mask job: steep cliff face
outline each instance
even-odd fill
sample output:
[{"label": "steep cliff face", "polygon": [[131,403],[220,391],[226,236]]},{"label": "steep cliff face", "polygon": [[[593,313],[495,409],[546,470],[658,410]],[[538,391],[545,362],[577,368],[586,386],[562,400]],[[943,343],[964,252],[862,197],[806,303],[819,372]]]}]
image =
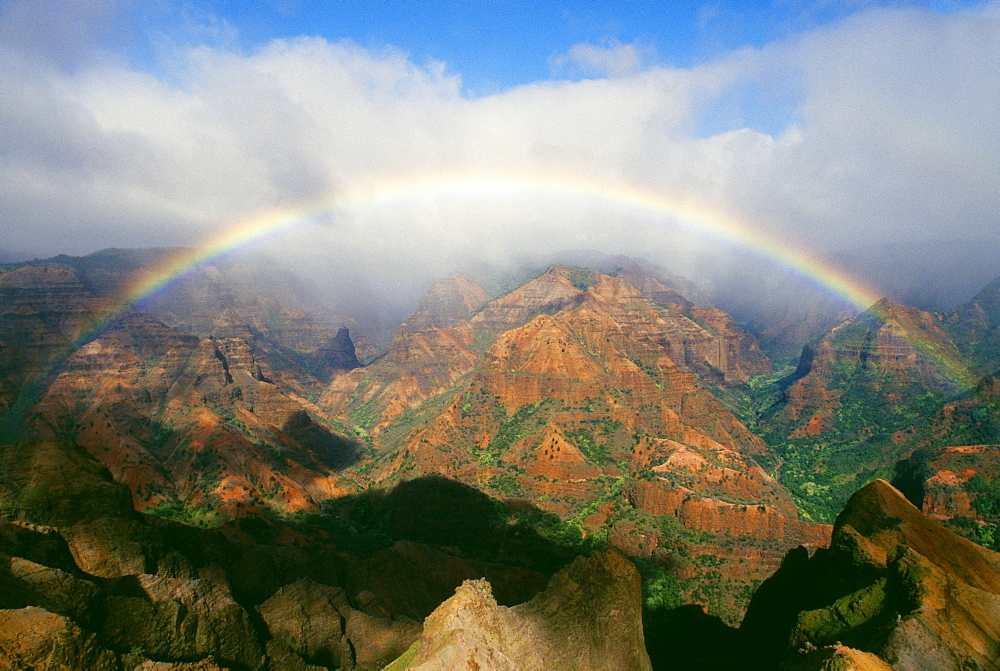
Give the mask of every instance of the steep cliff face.
[{"label": "steep cliff face", "polygon": [[96,296],[87,290],[75,269],[60,265],[25,266],[0,275],[0,413],[9,409],[26,387],[46,374],[57,361],[69,354],[78,339],[94,328],[113,307],[113,302]]},{"label": "steep cliff face", "polygon": [[664,274],[629,259],[620,259],[614,270],[610,274],[634,286],[657,305],[675,311],[699,324],[714,337],[709,344],[694,347],[696,353],[700,348],[702,356],[714,349],[715,366],[723,371],[723,380],[730,384],[743,384],[755,375],[771,373],[771,362],[761,350],[757,338],[739,328],[727,313],[711,305],[701,291],[689,282],[678,277]]},{"label": "steep cliff face", "polygon": [[830,549],[817,551],[812,558],[802,549],[790,553],[779,571],[761,586],[752,601],[741,629],[749,645],[756,644],[760,653],[777,658],[802,647],[842,644],[876,655],[900,668],[995,668],[1000,633],[1000,556],[960,537],[920,513],[900,492],[883,481],[875,481],[855,494],[837,520]]},{"label": "steep cliff face", "polygon": [[495,670],[573,668],[582,670],[615,669],[651,669],[650,661],[645,649],[641,624],[641,594],[639,574],[629,562],[615,551],[604,551],[587,558],[579,558],[554,576],[546,589],[524,604],[509,608],[497,605],[486,580],[466,581],[425,620],[423,634],[409,651],[388,666],[386,670],[475,668]]}]

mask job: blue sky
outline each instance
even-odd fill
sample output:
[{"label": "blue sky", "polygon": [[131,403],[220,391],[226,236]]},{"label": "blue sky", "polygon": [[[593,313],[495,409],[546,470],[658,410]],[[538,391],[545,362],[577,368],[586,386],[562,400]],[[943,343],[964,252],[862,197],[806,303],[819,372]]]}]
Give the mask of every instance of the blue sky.
[{"label": "blue sky", "polygon": [[648,45],[657,59],[683,66],[723,50],[748,44],[760,45],[778,31],[786,17],[762,14],[757,3],[722,5],[688,2],[513,2],[480,0],[417,2],[341,0],[327,3],[281,2],[208,2],[202,8],[224,18],[239,29],[243,44],[251,47],[277,37],[317,35],[334,40],[346,37],[372,49],[390,45],[406,51],[418,62],[433,59],[445,62],[451,71],[461,73],[469,90],[478,91],[526,83],[551,77],[549,59],[578,43],[606,44],[613,41]]},{"label": "blue sky", "polygon": [[252,50],[273,39],[300,36],[320,36],[329,40],[350,39],[367,48],[400,48],[418,63],[431,59],[444,62],[451,72],[461,74],[466,91],[473,95],[552,77],[577,77],[595,74],[567,68],[553,68],[552,59],[577,44],[634,44],[642,46],[646,63],[688,67],[744,47],[758,47],[878,6],[923,8],[947,14],[978,4],[972,1],[944,0],[933,2],[870,2],[863,0],[794,0],[709,2],[634,0],[623,1],[529,2],[518,0],[412,0],[307,2],[303,0],[262,0],[255,2],[227,0],[205,0],[175,5],[138,3],[131,10],[136,26],[135,54],[151,64],[150,37],[159,32],[178,35],[189,26],[177,19],[179,14],[218,30],[216,37],[220,42],[233,41],[241,48]]},{"label": "blue sky", "polygon": [[[181,43],[198,41],[249,54],[274,40],[316,35],[330,41],[350,40],[372,51],[400,50],[419,65],[439,61],[449,73],[460,77],[464,96],[479,97],[520,85],[547,80],[602,77],[609,73],[598,64],[567,57],[575,45],[633,48],[634,69],[656,66],[690,68],[744,49],[760,49],[773,42],[795,38],[799,34],[834,24],[856,13],[879,8],[915,7],[941,15],[958,12],[979,4],[972,0],[940,0],[933,2],[885,2],[861,0],[792,0],[711,2],[631,0],[623,2],[534,2],[490,0],[440,0],[367,2],[363,0],[339,0],[319,3],[300,0],[266,0],[258,1],[204,0],[194,3],[137,3],[124,11],[131,14],[127,54],[138,67],[168,75],[159,64],[165,39]],[[776,135],[798,120],[795,109],[801,93],[794,79],[783,76],[763,81],[745,81],[707,107],[692,131],[703,138],[741,125]]]}]

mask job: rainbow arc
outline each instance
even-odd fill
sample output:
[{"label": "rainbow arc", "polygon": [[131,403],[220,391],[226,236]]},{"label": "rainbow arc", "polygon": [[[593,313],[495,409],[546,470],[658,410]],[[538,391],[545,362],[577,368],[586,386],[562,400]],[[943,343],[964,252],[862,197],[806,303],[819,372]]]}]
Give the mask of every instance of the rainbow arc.
[{"label": "rainbow arc", "polygon": [[[346,190],[326,199],[303,206],[265,213],[236,222],[196,247],[171,255],[129,287],[118,308],[95,325],[81,342],[96,337],[125,310],[148,301],[188,273],[228,253],[258,241],[320,220],[376,213],[386,208],[402,207],[415,202],[474,202],[482,198],[525,199],[533,202],[564,201],[629,210],[659,217],[703,237],[738,247],[773,261],[850,302],[860,311],[866,310],[881,298],[872,287],[809,251],[766,232],[765,227],[728,213],[664,193],[630,185],[601,182],[578,178],[554,178],[550,176],[498,175],[465,176],[439,175],[414,179],[389,181]],[[968,385],[967,366],[953,357],[939,361],[954,379]],[[924,343],[913,343],[923,352],[933,353],[937,350]]]}]

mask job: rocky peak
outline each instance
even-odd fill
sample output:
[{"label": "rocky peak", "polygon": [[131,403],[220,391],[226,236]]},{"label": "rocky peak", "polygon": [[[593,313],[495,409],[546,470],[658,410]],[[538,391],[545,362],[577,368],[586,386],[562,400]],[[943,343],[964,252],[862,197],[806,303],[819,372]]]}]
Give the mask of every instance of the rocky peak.
[{"label": "rocky peak", "polygon": [[526,323],[539,314],[545,313],[552,314],[581,299],[583,292],[592,280],[593,271],[582,271],[554,266],[549,268],[546,272],[509,293],[486,304],[468,321],[474,331],[495,335]]},{"label": "rocky peak", "polygon": [[401,327],[402,331],[414,331],[430,326],[446,328],[463,319],[487,301],[486,291],[478,284],[462,275],[453,275],[435,282],[421,300],[415,313],[405,321]]},{"label": "rocky peak", "polygon": [[971,305],[978,307],[983,313],[989,317],[989,326],[995,326],[1000,325],[1000,277],[998,277],[980,291],[971,301]]},{"label": "rocky peak", "polygon": [[357,358],[354,344],[351,338],[349,329],[345,327],[340,327],[328,343],[318,348],[317,353],[317,358],[319,369],[327,374],[335,370],[351,370],[361,365]]},{"label": "rocky peak", "polygon": [[876,424],[858,425],[858,413],[842,417],[839,412],[846,401],[856,403],[863,399],[869,413],[883,407],[912,402],[923,394],[939,395],[943,399],[972,382],[964,358],[934,315],[882,299],[866,312],[833,328],[813,347],[805,347],[798,367],[786,391],[781,417],[793,425],[787,436],[794,438],[817,436],[831,430],[843,430],[854,436],[865,436],[884,431],[910,429],[913,416],[906,425],[900,425],[902,414],[890,416]]},{"label": "rocky peak", "polygon": [[949,530],[940,523],[925,516],[898,490],[887,482],[879,479],[862,488],[850,499],[835,523],[833,542],[835,548],[850,549],[852,562],[860,561],[885,568],[899,546],[906,546],[950,576],[978,589],[1000,596],[1000,555],[989,551]]},{"label": "rocky peak", "polygon": [[425,620],[423,634],[410,650],[387,667],[387,671],[414,668],[473,668],[493,671],[536,670],[559,668],[584,670],[613,669],[651,669],[641,626],[641,592],[639,575],[634,566],[615,551],[607,550],[577,560],[554,575],[547,588],[526,603],[510,608],[498,605],[486,580],[467,580]]},{"label": "rocky peak", "polygon": [[1000,278],[999,277],[980,292],[969,302],[942,316],[950,332],[961,342],[966,342],[965,350],[978,366],[979,371],[992,373],[1000,367]]},{"label": "rocky peak", "polygon": [[635,287],[645,295],[658,304],[681,310],[692,307],[696,303],[707,306],[708,301],[694,285],[678,277],[655,272],[646,266],[628,258],[622,257],[616,265],[616,269],[611,274],[622,279]]},{"label": "rocky peak", "polygon": [[762,654],[780,657],[800,648],[810,650],[817,646],[842,645],[872,653],[903,668],[993,668],[1000,637],[1000,555],[969,542],[921,513],[897,489],[879,479],[855,492],[837,520],[829,550],[819,550],[811,557],[801,548],[789,553],[780,569],[756,592],[740,630]]},{"label": "rocky peak", "polygon": [[856,319],[833,330],[830,344],[837,359],[849,359],[864,362],[911,364],[927,359],[934,350],[946,350],[949,354],[958,355],[957,350],[932,314],[917,309],[895,304],[883,298]]}]

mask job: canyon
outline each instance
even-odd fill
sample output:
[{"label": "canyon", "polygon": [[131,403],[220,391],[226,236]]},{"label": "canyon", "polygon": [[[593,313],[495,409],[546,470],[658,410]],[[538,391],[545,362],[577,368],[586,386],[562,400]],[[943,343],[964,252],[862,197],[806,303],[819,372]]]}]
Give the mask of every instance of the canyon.
[{"label": "canyon", "polygon": [[[120,299],[162,252],[108,250],[92,257],[65,257],[4,268],[0,278],[0,493],[5,662],[68,669],[75,657],[96,668],[326,668],[433,667],[465,655],[487,668],[529,668],[570,645],[578,668],[659,668],[684,656],[702,668],[766,665],[795,652],[797,668],[820,668],[834,658],[878,663],[930,659],[989,666],[994,587],[970,579],[968,561],[992,576],[997,558],[959,535],[994,548],[1000,514],[995,336],[1000,324],[994,284],[951,313],[932,313],[882,301],[804,345],[796,367],[776,367],[758,340],[683,279],[645,264],[617,258],[596,268],[550,265],[508,290],[468,274],[438,280],[384,348],[355,347],[349,319],[335,313],[317,317],[287,284],[263,290],[258,272],[235,263],[204,267],[147,304],[123,305]],[[716,660],[685,652],[664,625],[730,642]],[[619,620],[590,621],[566,584],[582,585]],[[831,634],[828,620],[845,608],[869,610],[855,628]],[[952,619],[955,608],[975,615],[976,636]],[[873,581],[855,584],[842,576],[860,571]],[[886,633],[897,615],[910,629]],[[933,644],[914,638],[916,630],[933,632]],[[592,580],[603,570],[623,581]],[[622,645],[606,647],[612,629]]]}]

